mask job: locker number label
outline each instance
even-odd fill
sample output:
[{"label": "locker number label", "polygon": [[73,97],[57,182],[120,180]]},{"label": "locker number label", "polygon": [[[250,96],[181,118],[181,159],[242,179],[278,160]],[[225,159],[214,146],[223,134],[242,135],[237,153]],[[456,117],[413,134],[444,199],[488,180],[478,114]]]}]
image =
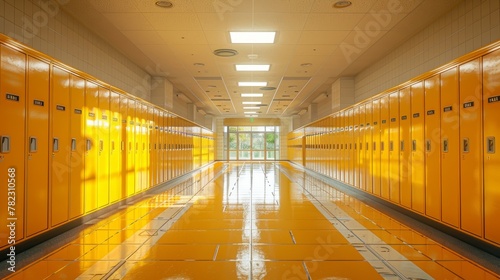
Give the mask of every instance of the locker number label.
[{"label": "locker number label", "polygon": [[19,102],[20,101],[20,97],[17,95],[7,93],[6,96],[6,98],[7,100]]},{"label": "locker number label", "polygon": [[40,100],[34,100],[33,103],[35,106],[42,106],[43,108],[44,104],[44,101]]},{"label": "locker number label", "polygon": [[66,109],[66,107],[61,105],[56,105],[56,109],[60,111],[65,111]]},{"label": "locker number label", "polygon": [[434,115],[435,113],[435,111],[433,110],[429,110],[428,112],[427,110],[427,115]]},{"label": "locker number label", "polygon": [[467,102],[463,104],[463,108],[469,108],[474,107],[474,102]]},{"label": "locker number label", "polygon": [[492,97],[489,97],[488,99],[488,103],[492,103],[499,102],[500,100],[500,96],[496,96]]},{"label": "locker number label", "polygon": [[451,106],[446,106],[448,107],[444,107],[443,111],[445,112],[449,112],[453,110],[453,107]]},{"label": "locker number label", "polygon": [[76,114],[80,114],[81,115],[82,114],[82,110],[78,109],[74,109],[74,113]]}]

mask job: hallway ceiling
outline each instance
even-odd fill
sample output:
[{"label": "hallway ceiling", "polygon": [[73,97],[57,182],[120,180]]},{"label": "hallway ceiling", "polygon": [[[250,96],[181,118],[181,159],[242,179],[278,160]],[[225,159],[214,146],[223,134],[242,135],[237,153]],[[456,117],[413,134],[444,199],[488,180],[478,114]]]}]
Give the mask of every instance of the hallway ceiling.
[{"label": "hallway ceiling", "polygon": [[[157,7],[156,0],[80,0],[70,1],[61,7],[112,45],[151,75],[166,77],[174,86],[175,93],[182,93],[199,109],[214,116],[241,117],[248,111],[256,112],[259,117],[282,117],[296,114],[313,102],[321,102],[321,98],[338,77],[354,76],[458,4],[462,0],[351,0],[352,5],[344,8],[333,7],[337,0],[172,0],[172,8]],[[276,31],[274,44],[235,44],[230,41],[229,31]],[[270,72],[236,72],[235,64],[270,64]],[[238,87],[238,81],[264,81],[276,90],[264,90],[260,87]],[[239,53],[231,57],[220,57],[213,54],[215,49],[234,49]],[[244,110],[242,101],[261,101],[258,109]],[[262,93],[263,97],[241,97],[241,93]]]}]

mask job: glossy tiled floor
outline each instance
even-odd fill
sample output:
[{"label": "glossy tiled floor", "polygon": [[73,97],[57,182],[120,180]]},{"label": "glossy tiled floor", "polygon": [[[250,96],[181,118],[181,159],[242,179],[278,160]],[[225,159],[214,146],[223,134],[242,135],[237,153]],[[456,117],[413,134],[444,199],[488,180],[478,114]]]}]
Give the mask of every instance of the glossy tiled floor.
[{"label": "glossy tiled floor", "polygon": [[[222,175],[209,182],[208,177],[190,179],[169,190],[124,208],[87,228],[75,239],[13,274],[11,279],[274,279],[498,279],[498,276],[380,212],[304,173],[285,163],[231,163]],[[217,170],[223,164],[218,163],[213,170]]]}]

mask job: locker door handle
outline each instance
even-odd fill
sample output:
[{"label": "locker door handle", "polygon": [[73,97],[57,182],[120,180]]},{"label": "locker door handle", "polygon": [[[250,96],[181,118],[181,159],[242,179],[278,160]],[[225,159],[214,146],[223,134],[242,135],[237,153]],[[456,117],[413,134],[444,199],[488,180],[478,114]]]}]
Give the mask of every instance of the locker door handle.
[{"label": "locker door handle", "polygon": [[0,153],[9,153],[10,151],[10,136],[1,136],[1,140]]},{"label": "locker door handle", "polygon": [[381,142],[381,149],[380,147],[381,151],[383,151],[385,150],[385,146],[384,142]]},{"label": "locker door handle", "polygon": [[369,150],[369,144],[370,143],[366,142],[366,150]]},{"label": "locker door handle", "polygon": [[416,151],[417,149],[417,140],[413,140],[412,143],[412,151]]},{"label": "locker door handle", "polygon": [[404,141],[403,139],[401,142],[400,140],[400,151],[404,151],[404,146],[405,148]]},{"label": "locker door handle", "polygon": [[53,138],[53,152],[58,152],[59,150],[59,139],[57,138]]},{"label": "locker door handle", "polygon": [[426,140],[426,148],[427,152],[431,152],[431,141],[430,140]]},{"label": "locker door handle", "polygon": [[464,153],[468,153],[470,150],[469,144],[469,140],[468,138],[464,138],[463,141],[463,151]]},{"label": "locker door handle", "polygon": [[373,142],[373,151],[376,151],[376,142]]},{"label": "locker door handle", "polygon": [[390,141],[389,146],[389,150],[392,151],[394,150],[394,145],[393,141]]},{"label": "locker door handle", "polygon": [[448,139],[443,139],[443,151],[444,153],[448,153],[449,149],[449,143]]},{"label": "locker door handle", "polygon": [[113,140],[111,143],[111,150],[114,151],[115,151],[115,143]]},{"label": "locker door handle", "polygon": [[124,151],[125,149],[125,142],[123,141],[121,141],[121,150]]},{"label": "locker door handle", "polygon": [[30,137],[29,140],[29,152],[32,153],[37,152],[37,138],[35,137]]},{"label": "locker door handle", "polygon": [[72,138],[71,141],[71,151],[76,151],[77,149],[77,143],[76,138]]},{"label": "locker door handle", "polygon": [[495,137],[487,137],[487,153],[494,154],[495,152]]},{"label": "locker door handle", "polygon": [[92,147],[92,143],[90,139],[87,139],[86,142],[86,151],[90,151]]},{"label": "locker door handle", "polygon": [[104,144],[103,140],[99,140],[99,148],[100,152],[102,152],[104,148]]}]

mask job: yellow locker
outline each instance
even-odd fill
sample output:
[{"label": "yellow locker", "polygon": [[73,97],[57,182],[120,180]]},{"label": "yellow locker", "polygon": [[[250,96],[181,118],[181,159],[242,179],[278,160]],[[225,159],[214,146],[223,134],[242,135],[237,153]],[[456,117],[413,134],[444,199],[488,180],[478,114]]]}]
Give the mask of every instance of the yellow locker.
[{"label": "yellow locker", "polygon": [[85,116],[86,120],[85,131],[85,186],[84,205],[85,213],[89,213],[97,208],[97,171],[98,167],[97,163],[98,141],[97,131],[98,127],[99,92],[97,84],[87,81],[86,83],[85,98]]},{"label": "yellow locker", "polygon": [[500,243],[500,224],[496,219],[499,212],[500,214],[500,195],[499,190],[500,174],[500,160],[496,146],[496,140],[500,139],[500,126],[497,121],[500,120],[500,74],[498,70],[500,67],[500,51],[497,50],[483,57],[483,76],[484,98],[484,143],[485,147],[484,152],[484,192],[485,226],[485,238],[496,243]]},{"label": "yellow locker", "polygon": [[70,163],[70,167],[69,208],[69,219],[73,219],[84,214],[84,192],[85,182],[83,177],[85,172],[84,158],[85,152],[85,117],[84,113],[85,95],[85,80],[73,74],[70,74],[70,134],[71,142]]},{"label": "yellow locker", "polygon": [[339,153],[339,113],[335,113],[333,116],[333,130],[332,141],[333,145],[332,158],[332,177],[337,180],[339,180],[339,165],[340,165],[338,161]]},{"label": "yellow locker", "polygon": [[109,120],[110,124],[110,135],[109,158],[110,162],[109,169],[109,200],[111,204],[125,197],[126,195],[126,185],[122,179],[122,145],[122,115],[120,111],[120,94],[111,91],[110,96],[110,108],[109,112],[110,118]]},{"label": "yellow locker", "polygon": [[143,118],[142,105],[139,101],[135,101],[135,111],[134,126],[135,126],[134,133],[134,137],[135,143],[134,147],[135,157],[134,161],[135,165],[135,193],[138,193],[142,191],[142,181],[143,173],[142,175],[143,157],[143,150],[142,146],[143,140],[142,126]]},{"label": "yellow locker", "polygon": [[[15,225],[15,241],[21,241],[24,237],[23,218],[25,214],[24,210],[25,160],[25,123],[26,111],[25,107],[26,101],[25,81],[26,71],[26,56],[20,52],[1,44],[0,49],[0,89],[1,93],[0,100],[0,119],[3,120],[0,126],[0,179],[5,188],[0,193],[1,202],[5,207],[0,213],[1,221],[10,223],[12,218],[17,218]],[[0,239],[0,248],[12,245],[7,242],[11,235],[9,227],[5,226],[0,226],[0,236],[9,237]]]},{"label": "yellow locker", "polygon": [[461,106],[460,113],[461,167],[461,228],[469,232],[478,236],[482,236],[483,232],[483,182],[482,178],[483,174],[482,135],[482,82],[481,59],[479,58],[463,64],[459,66],[460,84],[460,102]]},{"label": "yellow locker", "polygon": [[48,229],[48,215],[47,215],[49,204],[49,175],[48,163],[49,133],[49,64],[34,58],[28,56],[27,112],[27,148],[26,191],[26,233],[27,237],[44,230]]},{"label": "yellow locker", "polygon": [[399,159],[400,155],[399,146],[400,123],[399,104],[399,92],[394,92],[389,95],[389,143],[388,147],[389,151],[389,184],[390,200],[398,204],[400,203],[400,163]]},{"label": "yellow locker", "polygon": [[441,183],[442,195],[442,221],[455,227],[460,227],[460,146],[459,123],[459,113],[460,109],[459,98],[459,83],[458,68],[455,67],[441,73],[441,117],[441,165],[442,179]]},{"label": "yellow locker", "polygon": [[343,112],[339,112],[339,130],[340,128],[339,135],[339,141],[340,147],[338,157],[339,168],[338,179],[342,182],[346,182],[345,173],[345,168],[347,164],[346,158],[347,160],[347,158],[345,146],[346,146],[345,133],[345,126],[346,120],[345,111],[341,111]]},{"label": "yellow locker", "polygon": [[425,210],[425,166],[424,143],[424,91],[423,82],[418,82],[410,87],[411,97],[411,112],[412,116],[411,131],[411,170],[412,200],[412,209],[423,214]]},{"label": "yellow locker", "polygon": [[162,153],[163,157],[162,160],[163,168],[163,182],[166,182],[168,179],[167,160],[168,162],[168,147],[167,143],[168,139],[168,129],[167,125],[168,121],[167,122],[168,113],[164,111],[162,115],[162,120],[163,118],[162,124],[163,130],[162,143],[163,149]]},{"label": "yellow locker", "polygon": [[157,164],[158,162],[157,169],[157,183],[160,184],[164,182],[164,177],[163,179],[164,173],[164,165],[163,158],[164,160],[163,153],[164,152],[163,145],[164,134],[163,127],[163,111],[158,109],[156,112],[156,116],[157,120],[156,126],[158,127],[157,132]]},{"label": "yellow locker", "polygon": [[390,199],[389,158],[390,143],[389,136],[390,119],[389,118],[389,94],[386,94],[380,98],[380,149],[380,155],[381,159],[380,164],[380,193],[383,198]]},{"label": "yellow locker", "polygon": [[412,120],[411,109],[411,99],[410,86],[399,90],[399,122],[400,120],[399,143],[397,146],[397,150],[399,150],[400,156],[400,166],[399,170],[400,178],[400,200],[402,205],[410,209],[412,205],[412,183],[411,175],[412,177],[411,166],[411,124]]},{"label": "yellow locker", "polygon": [[354,137],[353,132],[353,109],[351,108],[352,109],[348,109],[347,128],[346,126],[347,138],[346,145],[348,161],[347,162],[348,164],[346,169],[346,173],[347,181],[349,185],[354,185],[354,162],[353,141]]},{"label": "yellow locker", "polygon": [[372,100],[372,124],[373,122],[372,129],[372,152],[373,156],[372,165],[372,181],[373,179],[372,193],[375,195],[380,196],[381,186],[380,170],[381,164],[381,149],[380,126],[381,128],[380,119],[380,99],[379,98]]},{"label": "yellow locker", "polygon": [[110,114],[109,110],[110,106],[110,91],[100,86],[98,90],[99,94],[98,127],[97,129],[98,137],[98,167],[97,172],[98,184],[98,192],[97,196],[98,202],[98,209],[109,204],[110,194],[110,186],[109,182],[110,176],[109,172],[110,168]]},{"label": "yellow locker", "polygon": [[69,131],[70,125],[70,76],[68,72],[58,67],[52,67],[52,74],[51,111],[51,135],[50,148],[51,156],[50,158],[51,202],[50,218],[52,227],[67,221],[69,217],[69,161],[71,144]]},{"label": "yellow locker", "polygon": [[437,75],[425,80],[425,163],[425,214],[440,221],[441,219],[441,192],[440,147],[440,75]]},{"label": "yellow locker", "polygon": [[150,186],[149,179],[150,175],[149,168],[150,168],[149,155],[149,113],[148,105],[142,103],[142,112],[143,116],[142,123],[142,143],[141,147],[142,151],[142,174],[141,176],[142,190],[147,190]]},{"label": "yellow locker", "polygon": [[365,148],[366,150],[365,143],[366,123],[365,104],[360,104],[359,107],[359,139],[358,143],[359,161],[359,186],[362,190],[366,190],[366,161]]},{"label": "yellow locker", "polygon": [[365,142],[364,146],[365,154],[365,190],[370,193],[373,192],[373,176],[372,172],[373,160],[373,135],[372,133],[373,129],[373,125],[372,121],[373,117],[372,110],[372,103],[373,102],[369,101],[364,104],[365,106]]},{"label": "yellow locker", "polygon": [[173,154],[172,149],[173,145],[172,126],[172,116],[169,112],[166,115],[166,123],[165,121],[166,129],[166,136],[165,134],[167,147],[166,166],[166,175],[167,181],[172,179],[172,158]]},{"label": "yellow locker", "polygon": [[353,185],[358,188],[360,188],[359,180],[359,176],[360,172],[359,171],[359,148],[358,144],[360,141],[360,129],[359,125],[360,119],[359,110],[359,106],[357,106],[353,108],[353,138],[352,142],[353,168]]},{"label": "yellow locker", "polygon": [[126,162],[127,186],[127,197],[131,196],[137,192],[138,192],[136,176],[140,176],[136,172],[137,163],[136,165],[137,152],[136,145],[137,140],[136,127],[136,101],[127,97],[127,129],[126,150],[127,164]]},{"label": "yellow locker", "polygon": [[157,129],[158,131],[157,122],[156,111],[157,109],[150,106],[148,109],[148,119],[149,125],[148,123],[149,135],[149,168],[150,172],[149,179],[149,186],[152,187],[157,185],[157,174],[158,176],[157,167]]},{"label": "yellow locker", "polygon": [[128,132],[129,127],[128,122],[129,124],[130,119],[128,115],[128,97],[124,95],[120,94],[119,97],[119,102],[120,128],[120,142],[118,145],[121,155],[120,167],[121,171],[120,175],[122,184],[121,188],[122,190],[122,197],[120,198],[125,198],[131,195],[127,177],[129,172],[127,164],[130,156],[129,151],[129,130]]}]

